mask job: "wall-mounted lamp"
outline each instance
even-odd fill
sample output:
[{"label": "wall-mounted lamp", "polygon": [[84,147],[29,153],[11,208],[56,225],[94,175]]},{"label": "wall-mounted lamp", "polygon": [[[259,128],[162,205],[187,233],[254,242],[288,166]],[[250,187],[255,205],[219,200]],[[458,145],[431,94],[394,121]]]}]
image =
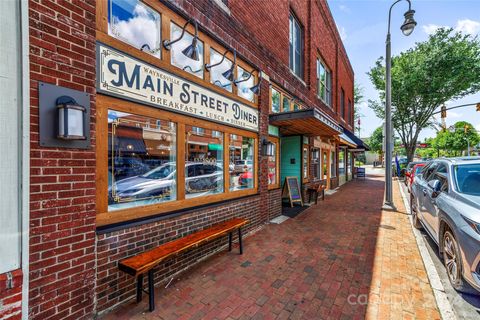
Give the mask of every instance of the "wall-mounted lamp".
[{"label": "wall-mounted lamp", "polygon": [[41,82],[39,82],[39,143],[41,147],[88,149],[90,148],[90,94],[80,91]]},{"label": "wall-mounted lamp", "polygon": [[86,140],[84,124],[85,122],[84,116],[85,117],[86,108],[78,104],[72,97],[68,96],[62,96],[57,99],[56,103],[58,112],[58,133],[57,138],[65,140]]},{"label": "wall-mounted lamp", "polygon": [[268,138],[264,137],[262,139],[262,156],[275,156],[275,144],[269,141]]},{"label": "wall-mounted lamp", "polygon": [[165,40],[163,41],[163,45],[165,49],[169,50],[171,49],[171,45],[181,40],[184,36],[187,25],[191,23],[194,25],[195,29],[195,33],[191,44],[185,48],[182,52],[187,57],[196,61],[199,61],[199,52],[197,44],[198,40],[198,27],[197,22],[190,19],[185,24],[182,29],[182,33],[181,34],[177,39],[173,40]]},{"label": "wall-mounted lamp", "polygon": [[[233,50],[233,54],[234,58],[233,62],[230,68],[224,72],[222,74],[223,77],[230,81],[234,81],[234,67],[236,63],[236,50]],[[214,64],[205,64],[205,69],[209,72],[211,68],[219,65],[222,64],[225,59],[226,55],[229,51],[228,49],[223,53],[222,58],[219,62],[218,62]]]},{"label": "wall-mounted lamp", "polygon": [[312,161],[314,159],[319,159],[320,157],[320,150],[318,149],[312,149],[311,153],[311,157]]},{"label": "wall-mounted lamp", "polygon": [[[258,95],[260,91],[261,76],[260,75],[261,71],[256,72],[259,76],[259,82],[255,85],[248,89],[251,91],[255,94]],[[247,72],[247,76],[243,75],[242,78],[244,79],[238,80],[238,79],[234,81],[234,84],[237,85],[242,82],[247,81],[251,78],[255,69],[254,69],[248,73]]]}]

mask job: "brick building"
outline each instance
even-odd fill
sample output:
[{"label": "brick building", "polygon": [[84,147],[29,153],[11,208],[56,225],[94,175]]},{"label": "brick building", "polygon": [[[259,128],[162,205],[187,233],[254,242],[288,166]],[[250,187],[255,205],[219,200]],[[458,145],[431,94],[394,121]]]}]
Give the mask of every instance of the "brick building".
[{"label": "brick building", "polygon": [[[365,146],[353,136],[353,71],[327,4],[323,1],[195,0],[175,1],[153,0],[34,0],[18,1],[0,1],[0,16],[7,26],[0,31],[2,61],[10,61],[0,68],[2,103],[0,110],[1,145],[6,152],[0,155],[2,166],[0,191],[9,199],[2,203],[0,283],[0,319],[90,319],[135,296],[135,280],[118,271],[117,264],[121,259],[233,217],[248,218],[247,234],[256,231],[282,212],[282,187],[286,176],[298,178],[304,199],[306,188],[321,181],[333,189],[352,177],[353,164],[350,150],[361,150]],[[199,260],[224,249],[225,241],[217,240],[180,255],[155,269],[155,280],[159,283],[192,266]],[[83,121],[60,122],[57,106],[60,96],[75,97],[75,103],[85,108]],[[76,130],[82,123],[84,140],[72,140],[59,137],[60,127]]]}]

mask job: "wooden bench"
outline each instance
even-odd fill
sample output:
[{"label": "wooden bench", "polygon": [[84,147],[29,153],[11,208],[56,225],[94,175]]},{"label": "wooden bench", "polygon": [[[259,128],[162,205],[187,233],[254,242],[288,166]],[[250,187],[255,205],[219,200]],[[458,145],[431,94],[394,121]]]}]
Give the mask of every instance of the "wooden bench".
[{"label": "wooden bench", "polygon": [[[154,300],[154,279],[153,268],[163,261],[189,249],[196,247],[208,241],[213,240],[228,234],[229,244],[229,251],[232,251],[232,240],[234,231],[238,229],[239,249],[241,255],[243,253],[242,236],[241,228],[249,221],[242,218],[236,218],[225,222],[214,225],[206,229],[188,235],[184,237],[161,245],[155,248],[120,261],[118,265],[120,270],[137,278],[137,302],[141,301],[143,292],[149,295],[149,311],[153,311],[155,307]],[[143,290],[143,278],[144,274],[148,274],[148,291]]]},{"label": "wooden bench", "polygon": [[307,194],[309,199],[309,203],[311,203],[311,198],[313,194],[315,200],[315,204],[317,204],[318,196],[320,193],[322,196],[322,200],[325,200],[325,194],[326,184],[322,182],[321,183],[315,184],[310,187],[307,188]]}]

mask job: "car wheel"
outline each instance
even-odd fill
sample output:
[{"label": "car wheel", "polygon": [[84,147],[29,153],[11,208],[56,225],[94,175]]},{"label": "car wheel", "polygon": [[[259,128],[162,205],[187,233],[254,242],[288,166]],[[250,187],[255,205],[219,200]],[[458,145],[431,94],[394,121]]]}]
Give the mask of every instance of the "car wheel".
[{"label": "car wheel", "polygon": [[450,230],[446,230],[443,236],[443,259],[447,274],[451,284],[455,290],[462,292],[471,294],[474,293],[479,294],[462,278],[462,267],[461,263],[460,252],[457,241]]},{"label": "car wheel", "polygon": [[416,208],[415,203],[416,203],[414,198],[412,194],[410,197],[410,210],[412,217],[412,221],[413,226],[417,229],[422,229],[422,225],[418,217]]}]

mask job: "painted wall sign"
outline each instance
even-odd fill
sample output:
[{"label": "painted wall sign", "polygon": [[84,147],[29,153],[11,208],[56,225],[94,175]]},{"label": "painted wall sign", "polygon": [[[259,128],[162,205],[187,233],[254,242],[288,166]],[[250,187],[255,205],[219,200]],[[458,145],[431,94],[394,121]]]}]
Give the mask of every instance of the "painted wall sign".
[{"label": "painted wall sign", "polygon": [[257,132],[259,131],[259,117],[258,110],[193,83],[173,74],[141,61],[122,52],[97,42],[97,88],[98,92],[133,101],[138,102],[174,112],[178,112],[208,120]]}]

